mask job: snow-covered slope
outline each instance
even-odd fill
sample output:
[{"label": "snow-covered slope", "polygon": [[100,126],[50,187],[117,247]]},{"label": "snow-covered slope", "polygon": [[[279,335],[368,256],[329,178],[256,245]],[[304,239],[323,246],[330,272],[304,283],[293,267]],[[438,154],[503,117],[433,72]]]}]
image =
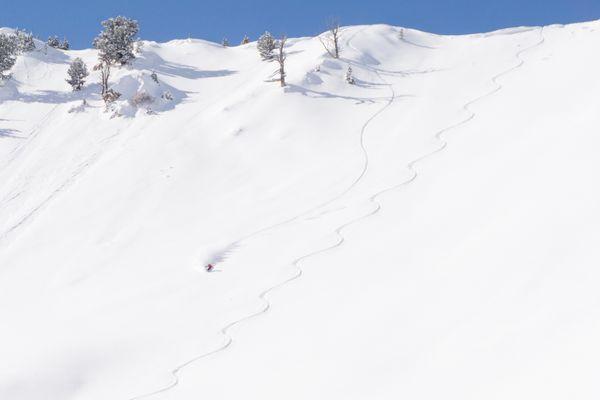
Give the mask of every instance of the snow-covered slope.
[{"label": "snow-covered slope", "polygon": [[[595,381],[600,349],[600,272],[599,112],[599,22],[574,25],[513,29],[469,36],[438,36],[387,26],[355,26],[342,30],[342,60],[329,59],[316,37],[289,40],[287,89],[267,81],[276,67],[259,59],[254,43],[229,49],[202,40],[177,40],[162,44],[146,42],[134,66],[116,71],[110,81],[124,95],[115,112],[103,113],[96,72],[81,93],[73,94],[64,80],[70,59],[81,56],[90,67],[96,59],[95,51],[39,51],[19,57],[11,79],[0,92],[0,400],[219,399],[596,399],[600,394]],[[150,112],[127,101],[142,89],[156,98]],[[344,82],[347,66],[352,66],[357,85]],[[216,272],[205,273],[204,265],[217,259]]]}]

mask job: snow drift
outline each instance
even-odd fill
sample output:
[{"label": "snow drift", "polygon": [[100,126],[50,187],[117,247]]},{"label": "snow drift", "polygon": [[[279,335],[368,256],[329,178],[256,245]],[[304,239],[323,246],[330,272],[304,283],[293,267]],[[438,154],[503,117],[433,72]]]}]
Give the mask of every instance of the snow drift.
[{"label": "snow drift", "polygon": [[[110,83],[124,96],[106,113],[94,71],[83,91],[73,94],[65,80],[69,61],[80,56],[90,67],[96,61],[96,51],[38,51],[18,57],[11,79],[0,90],[0,398],[13,400],[176,399],[438,399],[597,399],[596,366],[600,353],[598,274],[600,209],[597,94],[599,90],[598,21],[577,25],[509,29],[488,34],[441,36],[384,25],[343,28],[341,60],[330,59],[316,38],[289,39],[287,88],[268,82],[275,65],[260,60],[254,43],[230,48],[195,39],[145,44],[132,67],[116,69]],[[354,70],[354,86],[343,80],[348,66]],[[218,261],[216,272],[205,273],[204,264]]]}]

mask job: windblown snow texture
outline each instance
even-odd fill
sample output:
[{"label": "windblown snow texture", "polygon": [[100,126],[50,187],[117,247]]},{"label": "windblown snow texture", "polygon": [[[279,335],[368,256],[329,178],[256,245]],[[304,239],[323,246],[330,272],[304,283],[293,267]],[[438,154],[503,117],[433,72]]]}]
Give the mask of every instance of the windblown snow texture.
[{"label": "windblown snow texture", "polygon": [[[51,48],[19,56],[9,79],[0,89],[0,350],[0,399],[22,400],[253,399],[597,399],[596,361],[600,356],[598,246],[600,221],[597,94],[599,90],[598,21],[575,25],[509,29],[481,35],[443,36],[383,25],[342,28],[340,60],[330,59],[317,38],[288,39],[287,88],[268,82],[274,67],[260,58],[255,43],[231,48],[191,38],[163,43],[145,42],[131,67],[114,69],[110,84],[123,95],[107,113],[100,98],[97,72],[91,72],[82,90],[74,92],[65,80],[71,61],[81,57],[90,71],[98,56],[94,50],[64,51]],[[355,84],[348,86],[344,75],[351,66]],[[207,263],[220,273],[205,273]]]}]

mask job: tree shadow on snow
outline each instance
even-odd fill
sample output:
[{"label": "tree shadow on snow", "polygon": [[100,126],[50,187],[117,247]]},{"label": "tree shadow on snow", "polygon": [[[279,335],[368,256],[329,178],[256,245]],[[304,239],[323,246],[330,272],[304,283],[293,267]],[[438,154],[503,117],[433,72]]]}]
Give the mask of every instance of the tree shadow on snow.
[{"label": "tree shadow on snow", "polygon": [[188,79],[198,79],[229,76],[234,74],[238,71],[224,70],[200,70],[193,67],[180,64],[168,63],[154,66],[153,70],[160,74],[176,77],[182,77]]},{"label": "tree shadow on snow", "polygon": [[93,83],[86,86],[83,90],[75,92],[71,91],[64,91],[42,90],[34,92],[19,92],[16,98],[17,100],[28,103],[40,103],[59,104],[77,100],[89,99],[87,100],[95,99],[100,97],[100,84],[96,83]]},{"label": "tree shadow on snow", "polygon": [[[333,93],[313,90],[300,86],[292,84],[288,84],[286,91],[290,93],[300,93],[301,95],[313,98],[323,98],[340,99],[352,101],[358,104],[372,104],[382,100],[389,100],[389,97],[361,97],[349,96],[337,95]],[[413,95],[399,95],[395,98],[414,97]]]},{"label": "tree shadow on snow", "polygon": [[19,132],[20,134],[20,131],[12,129],[10,129],[0,128],[0,138],[10,138],[23,139],[24,137],[18,135]]},{"label": "tree shadow on snow", "polygon": [[165,60],[157,54],[153,52],[145,52],[137,58],[134,63],[135,68],[151,70],[164,75],[174,77],[180,77],[188,79],[198,79],[218,77],[229,76],[237,73],[237,71],[227,70],[201,70],[192,66],[169,62]]},{"label": "tree shadow on snow", "polygon": [[372,88],[384,86],[389,86],[389,84],[385,83],[378,83],[366,81],[356,78],[354,78],[354,85],[358,87],[365,88]]}]

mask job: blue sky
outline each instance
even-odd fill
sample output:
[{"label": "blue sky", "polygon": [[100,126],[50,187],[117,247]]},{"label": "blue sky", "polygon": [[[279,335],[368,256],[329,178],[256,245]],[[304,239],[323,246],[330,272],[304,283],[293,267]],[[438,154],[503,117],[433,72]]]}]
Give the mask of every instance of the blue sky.
[{"label": "blue sky", "polygon": [[487,31],[512,26],[563,23],[600,19],[600,0],[362,0],[285,0],[229,1],[177,0],[27,0],[10,0],[10,6],[5,6],[0,14],[0,26],[19,27],[27,29],[44,38],[51,34],[67,37],[75,48],[89,47],[92,39],[100,30],[99,22],[108,17],[121,14],[137,19],[141,25],[141,38],[162,41],[190,36],[215,41],[228,37],[232,43],[238,43],[246,33],[253,39],[266,29],[276,34],[286,33],[290,36],[306,36],[316,34],[323,30],[324,23],[329,17],[338,16],[343,25],[381,23],[405,26],[437,33],[470,33]]}]

